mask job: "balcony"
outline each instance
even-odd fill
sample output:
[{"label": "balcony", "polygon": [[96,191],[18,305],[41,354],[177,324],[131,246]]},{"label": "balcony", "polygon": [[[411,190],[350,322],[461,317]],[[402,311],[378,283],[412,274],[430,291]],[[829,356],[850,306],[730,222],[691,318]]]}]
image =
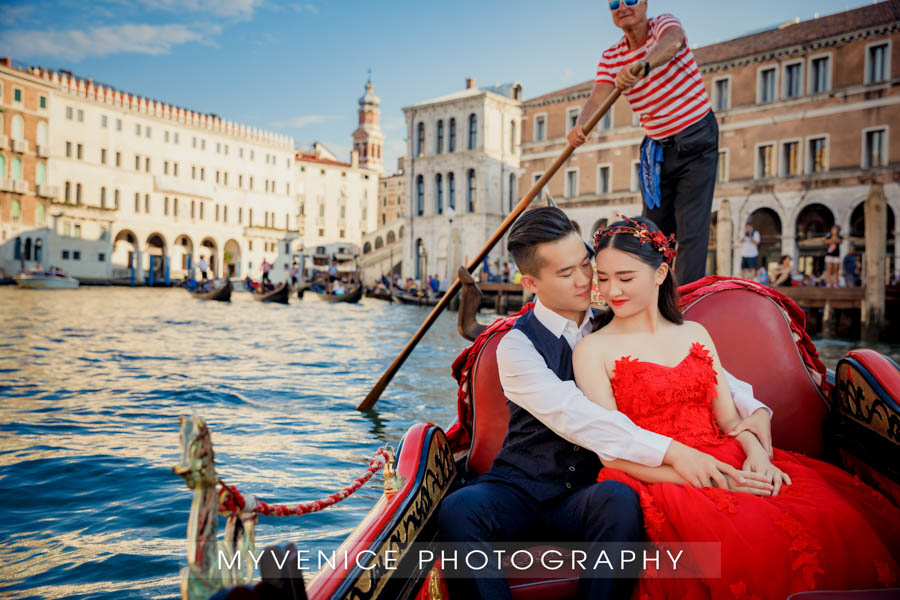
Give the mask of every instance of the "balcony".
[{"label": "balcony", "polygon": [[36,149],[37,157],[48,158],[50,154],[49,146],[44,144],[37,144]]},{"label": "balcony", "polygon": [[18,153],[27,153],[29,150],[29,145],[26,140],[22,140],[12,139],[12,151]]},{"label": "balcony", "polygon": [[4,135],[0,135],[0,150],[7,150],[9,147],[9,143],[8,136]]},{"label": "balcony", "polygon": [[44,184],[38,184],[36,187],[37,195],[41,197],[54,199],[59,197],[59,187],[54,185]]},{"label": "balcony", "polygon": [[154,175],[154,187],[156,192],[168,192],[212,199],[214,195],[215,188],[213,184],[202,181],[166,175]]},{"label": "balcony", "polygon": [[21,194],[29,194],[29,186],[28,181],[22,180],[13,180],[14,188],[13,192]]},{"label": "balcony", "polygon": [[10,178],[0,178],[0,191],[7,191],[12,192],[15,188],[14,183],[16,182]]}]

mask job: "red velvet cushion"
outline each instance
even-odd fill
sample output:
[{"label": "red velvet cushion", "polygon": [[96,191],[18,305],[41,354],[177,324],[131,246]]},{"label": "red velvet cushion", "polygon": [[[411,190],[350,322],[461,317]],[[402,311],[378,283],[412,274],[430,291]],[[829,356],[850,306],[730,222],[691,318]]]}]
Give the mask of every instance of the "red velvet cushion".
[{"label": "red velvet cushion", "polygon": [[730,373],[752,385],[755,397],[774,410],[772,427],[774,445],[778,448],[799,452],[816,458],[823,455],[822,423],[828,411],[827,402],[810,376],[794,343],[787,319],[773,300],[748,290],[734,289],[714,293],[702,298],[687,308],[684,318],[703,324],[712,337],[723,365]]},{"label": "red velvet cushion", "polygon": [[483,347],[470,375],[470,394],[473,415],[472,440],[468,461],[468,469],[475,473],[482,474],[488,471],[505,438],[508,428],[509,413],[500,382],[496,357],[496,350],[500,341],[509,330],[493,335]]}]

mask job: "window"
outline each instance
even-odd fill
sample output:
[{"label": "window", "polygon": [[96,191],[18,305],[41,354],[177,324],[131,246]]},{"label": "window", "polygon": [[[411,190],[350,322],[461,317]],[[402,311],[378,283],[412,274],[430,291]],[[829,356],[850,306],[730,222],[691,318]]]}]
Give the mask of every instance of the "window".
[{"label": "window", "polygon": [[817,137],[809,140],[808,147],[808,159],[809,173],[817,173],[827,171],[827,141],[825,137]]},{"label": "window", "polygon": [[444,125],[443,120],[438,120],[437,125],[436,150],[435,149],[436,154],[442,153],[443,149]]},{"label": "window", "polygon": [[416,156],[423,156],[424,151],[425,135],[425,128],[424,123],[420,122],[417,126],[416,144],[415,153]]},{"label": "window", "polygon": [[455,118],[451,118],[449,122],[448,141],[448,152],[455,152],[456,144],[456,123]]},{"label": "window", "polygon": [[105,253],[98,253],[98,262],[104,262],[105,260]]},{"label": "window", "polygon": [[65,144],[65,154],[67,158],[71,158],[72,156],[72,143],[68,141]]},{"label": "window", "polygon": [[121,167],[121,154],[120,152],[116,152],[115,166],[117,167]]},{"label": "window", "polygon": [[599,130],[607,130],[612,129],[614,120],[614,116],[613,115],[614,111],[614,107],[610,107],[610,108],[601,120]]},{"label": "window", "polygon": [[100,191],[100,204],[101,208],[106,208],[106,188],[101,186]]},{"label": "window", "polygon": [[831,69],[830,56],[824,56],[815,58],[810,61],[810,76],[809,87],[810,93],[821,93],[830,90],[830,71]]},{"label": "window", "polygon": [[802,63],[798,62],[789,64],[784,67],[784,79],[783,92],[784,98],[795,98],[801,96],[803,92],[802,87]]},{"label": "window", "polygon": [[177,162],[173,162],[173,175],[177,177],[179,169],[178,168],[179,166]]},{"label": "window", "polygon": [[[453,172],[449,172],[447,176],[448,182],[448,207],[455,210],[455,176]],[[401,202],[398,196],[398,204]]]},{"label": "window", "polygon": [[788,141],[782,143],[782,164],[781,171],[784,176],[795,176],[801,174],[800,161],[800,141]]},{"label": "window", "polygon": [[516,197],[516,178],[514,173],[510,173],[508,185],[509,187],[508,193],[509,197],[509,206],[508,210],[511,212],[514,208]]},{"label": "window", "polygon": [[80,123],[84,121],[84,112],[82,109],[78,109],[77,112],[77,119]]},{"label": "window", "polygon": [[888,165],[887,156],[887,130],[883,128],[878,129],[864,130],[864,151],[862,164],[863,168],[876,168]]},{"label": "window", "polygon": [[633,192],[637,191],[641,189],[640,182],[640,161],[633,161],[632,164],[631,182],[631,186],[630,190]]},{"label": "window", "polygon": [[888,80],[890,71],[889,66],[889,43],[883,42],[870,45],[867,47],[866,62],[866,83],[875,83]]},{"label": "window", "polygon": [[535,116],[534,135],[534,141],[543,141],[546,136],[546,117],[544,114]]},{"label": "window", "polygon": [[150,157],[145,157],[145,170],[146,172],[150,172]]},{"label": "window", "polygon": [[81,144],[77,144],[77,159],[81,160],[82,158],[83,160],[83,145]]},{"label": "window", "polygon": [[140,157],[139,155],[135,155],[135,170],[140,170]]},{"label": "window", "polygon": [[[191,199],[191,203],[190,214],[191,219],[194,219],[196,214],[196,201]],[[252,208],[251,210],[251,218],[252,216]]]},{"label": "window", "polygon": [[116,189],[114,192],[114,207],[117,211],[118,210],[120,205],[120,190]]},{"label": "window", "polygon": [[[149,194],[145,194],[144,201],[144,206],[145,212],[149,214],[150,212],[150,196]],[[201,205],[201,214],[202,212],[202,203]]]},{"label": "window", "polygon": [[764,144],[757,146],[757,157],[756,179],[775,177],[774,144]]},{"label": "window", "polygon": [[103,165],[107,163],[107,149],[103,148],[102,147],[100,154],[100,161]]},{"label": "window", "polygon": [[436,214],[443,214],[443,185],[442,176],[439,172],[435,177],[436,206]]},{"label": "window", "polygon": [[169,163],[168,161],[164,161],[164,166],[163,173],[164,175],[168,175],[169,171]]},{"label": "window", "polygon": [[178,198],[172,198],[173,218],[177,218],[179,212],[178,208],[179,204]]},{"label": "window", "polygon": [[11,136],[13,140],[24,140],[24,119],[19,115],[14,115],[12,118],[12,127]]},{"label": "window", "polygon": [[46,183],[46,164],[43,162],[37,162],[36,167],[35,181],[36,185],[41,185]]},{"label": "window", "polygon": [[139,214],[140,210],[140,195],[139,193],[135,193],[134,204],[134,212]]},{"label": "window", "polygon": [[467,177],[467,207],[469,212],[475,212],[476,200],[476,177],[474,169],[469,169]]},{"label": "window", "polygon": [[71,183],[67,180],[64,185],[64,202],[68,205],[71,201]]},{"label": "window", "polygon": [[422,175],[418,175],[416,181],[416,214],[421,217],[424,213],[424,180]]},{"label": "window", "polygon": [[47,107],[47,97],[43,95],[39,95],[39,108],[42,109],[46,109]]},{"label": "window", "polygon": [[598,165],[597,190],[597,194],[606,194],[610,192],[610,165]]},{"label": "window", "polygon": [[175,144],[179,144],[180,142],[180,137],[178,132],[174,133],[174,142]]},{"label": "window", "polygon": [[140,124],[136,124],[135,127],[135,134],[138,136],[140,136],[142,131],[141,126]]},{"label": "window", "polygon": [[532,185],[536,184],[541,178],[544,174],[542,172],[538,172],[533,174],[532,179]]},{"label": "window", "polygon": [[720,150],[718,154],[717,171],[717,182],[722,183],[728,181],[728,150]]},{"label": "window", "polygon": [[201,201],[200,201],[199,206],[199,218],[201,221],[204,217],[205,202]]},{"label": "window", "polygon": [[714,80],[714,106],[716,111],[724,111],[730,109],[730,78],[727,77]]},{"label": "window", "polygon": [[22,164],[21,160],[17,157],[13,157],[11,163],[11,178],[14,180],[20,180],[22,177]]},{"label": "window", "polygon": [[145,131],[145,136],[146,138],[150,138],[151,136],[151,128],[150,126],[146,126]]},{"label": "window", "polygon": [[122,131],[122,121],[121,119],[117,119],[116,122],[116,130],[118,131]]},{"label": "window", "polygon": [[775,100],[775,93],[777,72],[775,67],[770,67],[759,71],[758,92],[758,102],[761,103],[771,102]]},{"label": "window", "polygon": [[164,140],[165,142],[169,142],[170,138],[170,133],[167,129],[165,132],[164,130]]},{"label": "window", "polygon": [[[72,250],[72,260],[80,260],[80,250]],[[74,237],[79,238],[81,237],[80,225],[74,225],[75,233]]]},{"label": "window", "polygon": [[578,169],[570,169],[566,171],[565,178],[565,197],[574,197],[578,195]]},{"label": "window", "polygon": [[515,155],[517,147],[517,142],[516,125],[515,121],[510,121],[510,146],[509,151]]},{"label": "window", "polygon": [[14,88],[14,102],[18,103],[22,103],[23,99],[23,90],[20,88]]},{"label": "window", "polygon": [[107,128],[108,126],[108,117],[105,115],[101,115],[100,123],[102,128]]},{"label": "window", "polygon": [[[61,258],[65,260],[69,258],[70,254],[69,250],[62,250],[61,253]],[[69,236],[70,232],[70,226],[67,222],[65,225],[64,223],[64,234],[65,236]]]},{"label": "window", "polygon": [[71,106],[67,106],[65,110],[66,119],[68,120],[72,120],[73,118],[73,109]]},{"label": "window", "polygon": [[580,108],[574,107],[576,108],[569,108],[567,111],[567,130],[570,130],[576,126],[580,112]]},{"label": "window", "polygon": [[471,114],[468,121],[469,125],[468,136],[468,150],[475,150],[477,146],[477,115]]},{"label": "window", "polygon": [[221,151],[221,145],[218,141],[216,144],[216,153],[220,153]]},{"label": "window", "polygon": [[76,187],[76,195],[75,200],[77,205],[81,205],[82,203],[82,184],[77,182]]}]

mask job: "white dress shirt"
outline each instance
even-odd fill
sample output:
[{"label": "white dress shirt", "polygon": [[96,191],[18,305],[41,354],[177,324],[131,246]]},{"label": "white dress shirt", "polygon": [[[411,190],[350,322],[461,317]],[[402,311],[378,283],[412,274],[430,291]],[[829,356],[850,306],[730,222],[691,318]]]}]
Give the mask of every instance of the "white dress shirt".
[{"label": "white dress shirt", "polygon": [[[526,335],[518,329],[511,329],[498,345],[497,358],[501,384],[507,398],[524,409],[561,437],[576,445],[582,446],[594,452],[605,462],[618,458],[653,467],[661,465],[672,438],[639,428],[622,412],[609,410],[589,400],[576,385],[574,381],[563,381],[551,370]],[[587,311],[581,323],[577,324],[548,309],[536,298],[533,316],[558,338],[563,337],[572,349],[584,337],[592,332],[591,311]],[[765,408],[771,415],[772,411],[753,397],[752,386],[725,373],[734,401],[741,418],[745,418],[759,408]]]}]

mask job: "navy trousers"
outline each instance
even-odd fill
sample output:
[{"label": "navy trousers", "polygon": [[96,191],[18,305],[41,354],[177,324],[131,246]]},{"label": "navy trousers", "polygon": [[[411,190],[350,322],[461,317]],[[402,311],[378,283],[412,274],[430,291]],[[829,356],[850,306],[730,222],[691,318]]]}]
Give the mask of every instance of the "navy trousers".
[{"label": "navy trousers", "polygon": [[[604,542],[639,542],[643,540],[643,520],[637,494],[626,485],[612,481],[596,483],[549,501],[539,502],[522,490],[487,476],[450,494],[442,503],[439,513],[439,534],[442,542],[454,543],[462,550],[482,550],[490,555],[492,542],[584,542],[598,545]],[[500,600],[511,598],[510,586],[501,572],[494,577],[484,577],[485,571],[470,579],[448,578],[452,597]],[[635,580],[624,579],[583,577],[579,582],[578,599],[602,599],[629,598]],[[464,560],[458,565],[464,569]]]},{"label": "navy trousers", "polygon": [[675,273],[680,286],[705,277],[712,204],[717,175],[719,130],[715,116],[711,111],[702,119],[681,132],[662,141],[664,157],[660,175],[661,205],[654,209],[643,208],[643,216],[653,221],[666,235],[676,234],[678,255],[675,261]]}]

